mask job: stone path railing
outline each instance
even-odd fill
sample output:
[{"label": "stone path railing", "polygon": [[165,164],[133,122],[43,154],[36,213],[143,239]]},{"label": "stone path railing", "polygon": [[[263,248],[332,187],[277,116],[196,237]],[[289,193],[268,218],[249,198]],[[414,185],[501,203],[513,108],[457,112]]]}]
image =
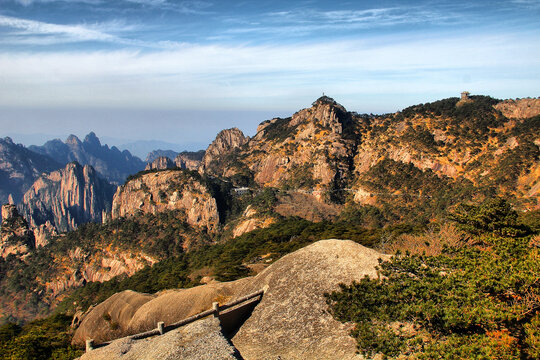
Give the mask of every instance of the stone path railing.
[{"label": "stone path railing", "polygon": [[[157,328],[152,330],[124,337],[125,339],[138,340],[158,335],[162,335],[165,333],[191,323],[202,318],[212,315],[215,317],[219,317],[219,313],[249,300],[260,297],[264,294],[265,290],[261,290],[237,299],[229,303],[220,306],[216,301],[212,305],[212,309],[207,310],[184,319],[169,325],[165,325],[164,322],[157,322]],[[86,350],[87,352],[91,350],[109,345],[112,341],[119,340],[116,339],[98,344],[95,344],[93,339],[88,339],[86,342]]]}]

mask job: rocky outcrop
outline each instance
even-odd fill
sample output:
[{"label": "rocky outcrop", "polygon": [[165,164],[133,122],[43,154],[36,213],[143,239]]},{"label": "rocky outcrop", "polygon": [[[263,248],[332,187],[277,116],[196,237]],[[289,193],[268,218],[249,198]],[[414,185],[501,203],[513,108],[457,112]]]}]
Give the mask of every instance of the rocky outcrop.
[{"label": "rocky outcrop", "polygon": [[124,275],[130,276],[147,266],[155,264],[158,260],[147,255],[143,252],[138,252],[130,250],[124,251],[120,249],[97,246],[92,249],[84,249],[77,247],[68,251],[67,254],[59,254],[52,259],[51,268],[55,268],[54,274],[50,278],[44,279],[44,285],[51,299],[55,299],[60,294],[67,290],[81,286],[89,282],[102,282],[107,281],[117,276]]},{"label": "rocky outcrop", "polygon": [[134,174],[144,169],[145,163],[137,157],[132,156],[128,150],[121,151],[114,146],[110,148],[106,145],[101,145],[100,141],[94,132],[90,132],[82,142],[74,135],[70,135],[65,142],[57,139],[46,142],[43,146],[31,146],[30,149],[41,154],[47,155],[63,165],[75,161],[83,165],[90,165],[104,178],[113,183],[119,184],[124,182],[129,175]]},{"label": "rocky outcrop", "polygon": [[127,216],[132,216],[138,213],[150,213],[154,214],[169,210],[182,210],[185,214],[185,219],[190,225],[205,228],[211,232],[217,230],[219,219],[216,201],[210,194],[207,188],[195,174],[182,170],[166,170],[157,172],[140,175],[132,179],[118,189],[114,196],[112,210],[112,217],[117,218]]},{"label": "rocky outcrop", "polygon": [[153,162],[147,164],[145,170],[145,171],[156,170],[162,170],[174,168],[176,166],[174,162],[169,158],[167,157],[161,156],[156,158],[152,161]]},{"label": "rocky outcrop", "polygon": [[245,144],[246,144],[249,139],[248,137],[244,136],[243,132],[237,128],[232,128],[230,129],[222,130],[216,137],[214,141],[208,147],[202,160],[201,168],[206,171],[212,171],[213,164],[220,161],[224,157]]},{"label": "rocky outcrop", "polygon": [[254,179],[259,185],[294,189],[329,190],[346,182],[351,176],[350,164],[356,147],[356,122],[351,114],[346,111],[344,107],[336,103],[332,98],[322,97],[315,102],[312,107],[298,112],[288,119],[275,119],[262,123],[257,130],[257,134],[249,141],[247,153],[239,157],[254,175]]},{"label": "rocky outcrop", "polygon": [[35,241],[32,233],[29,229],[27,223],[22,216],[20,216],[15,205],[11,204],[4,204],[1,209],[2,221],[0,227],[0,256],[4,258],[11,254],[21,256],[27,254],[31,249],[35,247]]},{"label": "rocky outcrop", "polygon": [[201,165],[205,153],[204,149],[196,152],[191,152],[185,151],[181,153],[176,156],[175,161],[177,167],[182,169],[186,169],[194,171],[198,170]]},{"label": "rocky outcrop", "polygon": [[[365,276],[375,277],[379,258],[387,258],[387,256],[353,242],[344,240],[323,240],[285,256],[254,277],[227,283],[213,283],[183,290],[171,290],[148,298],[146,294],[137,309],[130,305],[134,296],[132,292],[123,292],[115,295],[93,309],[83,320],[74,337],[74,342],[80,344],[88,337],[103,341],[108,340],[108,322],[114,321],[117,329],[124,329],[121,335],[155,328],[157,321],[163,321],[168,324],[210,308],[213,301],[224,303],[265,288],[265,293],[253,312],[232,338],[232,342],[244,359],[356,359],[356,342],[349,334],[350,326],[336,321],[329,312],[324,293],[339,289],[339,283],[349,284],[354,281],[359,281]],[[147,345],[140,349],[142,354],[150,353],[152,349]],[[102,351],[114,351],[115,347],[106,346]]]},{"label": "rocky outcrop", "polygon": [[263,299],[233,338],[232,342],[245,359],[279,358],[292,359],[356,359],[356,343],[349,334],[350,326],[339,322],[329,313],[324,293],[337,290],[340,283],[350,284],[354,281],[359,281],[365,276],[375,277],[379,258],[386,258],[386,256],[351,241],[337,240],[323,240],[285,256],[267,268],[241,289],[239,294],[247,294],[267,286]]},{"label": "rocky outcrop", "polygon": [[235,223],[231,224],[233,229],[232,234],[233,238],[237,237],[243,234],[254,230],[268,227],[277,221],[275,218],[270,216],[266,216],[259,214],[257,210],[252,206],[248,205],[242,214],[241,218]]},{"label": "rocky outcrop", "polygon": [[[168,290],[155,295],[141,294],[131,291],[124,291],[116,294],[97,306],[84,317],[72,340],[74,344],[83,345],[88,337],[100,342],[106,341],[118,337],[141,332],[154,328],[158,321],[162,321],[171,324],[211,308],[214,301],[224,303],[231,299],[242,285],[252,278],[247,278],[232,282],[224,283],[213,283],[192,288],[176,290]],[[117,325],[115,330],[110,329],[110,322],[115,322]],[[110,314],[110,320],[102,317],[103,313]]]},{"label": "rocky outcrop", "polygon": [[11,138],[7,137],[0,140],[0,203],[7,203],[10,195],[17,204],[20,201],[23,195],[37,178],[44,172],[49,172],[60,168],[63,166],[48,156],[36,153],[28,149],[22,145],[13,143]]},{"label": "rocky outcrop", "polygon": [[511,99],[500,102],[493,107],[500,111],[506,117],[510,119],[523,119],[532,117],[536,116],[540,114],[540,98],[527,98],[523,99]]},{"label": "rocky outcrop", "polygon": [[99,177],[95,170],[90,165],[82,166],[77,163],[69,163],[64,169],[45,174],[35,181],[31,188],[26,192],[20,205],[21,212],[28,221],[31,227],[38,229],[42,232],[51,226],[59,232],[64,232],[76,229],[78,225],[89,222],[102,222],[105,213],[110,212],[112,199],[115,187]]}]

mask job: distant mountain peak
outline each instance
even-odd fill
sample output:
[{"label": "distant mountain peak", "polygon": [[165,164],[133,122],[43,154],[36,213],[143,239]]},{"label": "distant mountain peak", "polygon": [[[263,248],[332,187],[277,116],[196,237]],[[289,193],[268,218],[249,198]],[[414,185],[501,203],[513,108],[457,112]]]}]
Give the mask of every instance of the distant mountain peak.
[{"label": "distant mountain peak", "polygon": [[65,142],[67,144],[77,144],[81,143],[81,142],[77,136],[73,134],[72,134],[70,135],[69,135]]},{"label": "distant mountain peak", "polygon": [[101,146],[100,140],[99,139],[94,132],[89,132],[91,133],[87,134],[84,140],[84,142],[90,144],[94,146]]},{"label": "distant mountain peak", "polygon": [[319,97],[313,104],[312,102],[312,106],[315,106],[325,104],[336,105],[338,104],[334,99],[323,94],[323,96]]}]

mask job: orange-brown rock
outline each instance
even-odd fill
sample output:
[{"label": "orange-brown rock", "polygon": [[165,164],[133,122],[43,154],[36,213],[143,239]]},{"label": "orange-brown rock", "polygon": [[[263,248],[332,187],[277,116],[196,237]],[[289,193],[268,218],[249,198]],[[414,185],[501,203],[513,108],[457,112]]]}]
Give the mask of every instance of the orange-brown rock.
[{"label": "orange-brown rock", "polygon": [[495,105],[494,108],[502,112],[504,116],[510,119],[523,119],[532,117],[540,114],[540,98],[526,98],[522,99],[511,99],[505,100]]},{"label": "orange-brown rock", "polygon": [[169,210],[182,210],[185,214],[187,222],[191,225],[205,228],[212,232],[216,230],[219,222],[219,216],[216,201],[210,194],[196,174],[183,170],[166,170],[137,176],[118,188],[113,200],[112,213],[113,218],[132,216],[138,213],[156,213]]},{"label": "orange-brown rock", "polygon": [[146,168],[145,166],[145,171],[154,170],[162,170],[174,168],[176,166],[174,162],[169,158],[164,156],[159,156],[150,163],[147,163]]},{"label": "orange-brown rock", "polygon": [[28,253],[31,249],[35,247],[35,241],[32,233],[29,229],[27,223],[22,216],[20,216],[14,204],[7,204],[2,205],[1,212],[2,219],[0,229],[0,256],[4,258],[12,254],[22,256]]},{"label": "orange-brown rock", "polygon": [[88,165],[83,167],[77,163],[70,163],[63,169],[46,174],[38,178],[24,196],[20,206],[22,214],[28,221],[32,229],[48,223],[59,233],[76,229],[78,225],[89,222],[102,222],[105,214],[110,211],[112,198],[115,187],[99,177],[94,169]]}]

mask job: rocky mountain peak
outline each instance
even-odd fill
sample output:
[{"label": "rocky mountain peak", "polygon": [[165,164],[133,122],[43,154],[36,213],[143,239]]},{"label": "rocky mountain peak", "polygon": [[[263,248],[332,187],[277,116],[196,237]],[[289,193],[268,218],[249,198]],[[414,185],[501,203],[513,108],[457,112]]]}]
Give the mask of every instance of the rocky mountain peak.
[{"label": "rocky mountain peak", "polygon": [[147,163],[147,166],[145,167],[145,171],[154,170],[163,170],[173,168],[176,166],[174,162],[168,157],[164,156],[159,156],[151,162]]},{"label": "rocky mountain peak", "polygon": [[65,142],[66,144],[75,145],[80,145],[81,143],[80,139],[75,135],[71,134],[72,135],[69,135]]},{"label": "rocky mountain peak", "polygon": [[7,221],[17,216],[18,216],[18,212],[15,206],[16,205],[8,204],[4,204],[6,205],[2,205],[1,211],[1,215],[3,222],[4,220]]},{"label": "rocky mountain peak", "polygon": [[202,162],[203,167],[207,168],[213,161],[222,156],[230,153],[234,150],[242,146],[248,142],[249,138],[244,135],[242,131],[235,127],[236,128],[227,129],[223,130],[216,136],[215,140],[211,143],[206,151],[205,155]]},{"label": "rocky mountain peak", "polygon": [[0,231],[0,255],[4,258],[11,254],[20,255],[27,254],[30,248],[34,247],[34,239],[32,234],[29,230],[27,223],[17,210],[16,206],[12,204],[2,205],[1,211],[2,219]]},{"label": "rocky mountain peak", "polygon": [[101,222],[104,213],[110,211],[114,187],[98,176],[96,171],[89,165],[82,166],[75,161],[66,165],[64,169],[45,174],[38,178],[24,196],[20,207],[22,212],[28,220],[32,228],[36,229],[48,222],[59,232],[74,230],[78,225],[88,222]]},{"label": "rocky mountain peak", "polygon": [[312,123],[318,127],[329,128],[334,133],[341,134],[343,131],[343,124],[351,121],[351,116],[344,107],[328,96],[322,96],[313,103],[311,108],[304,109],[294,114],[288,125],[290,127],[295,127],[302,123]]},{"label": "rocky mountain peak", "polygon": [[91,133],[87,134],[84,140],[84,144],[85,143],[92,146],[93,147],[101,147],[101,144],[99,139],[94,132],[89,132]]}]

